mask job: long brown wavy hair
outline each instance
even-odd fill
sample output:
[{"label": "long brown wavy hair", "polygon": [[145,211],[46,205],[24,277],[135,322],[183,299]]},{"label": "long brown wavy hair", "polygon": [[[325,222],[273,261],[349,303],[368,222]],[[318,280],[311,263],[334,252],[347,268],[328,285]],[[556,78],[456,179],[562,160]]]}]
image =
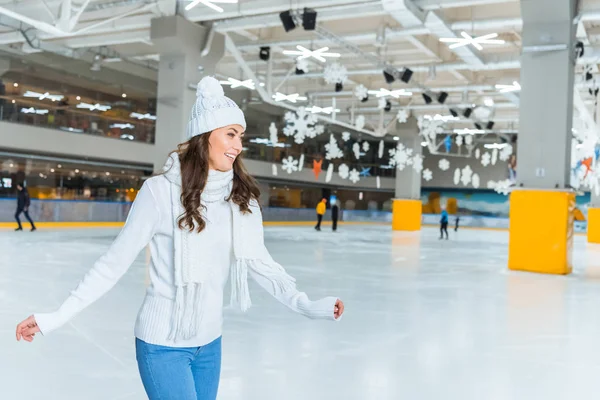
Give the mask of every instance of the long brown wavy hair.
[{"label": "long brown wavy hair", "polygon": [[[210,145],[209,140],[212,132],[196,136],[186,142],[179,145],[176,151],[181,165],[182,188],[181,201],[185,211],[178,219],[179,229],[200,232],[205,229],[206,224],[201,215],[201,208],[206,208],[201,203],[200,199],[208,178],[209,168],[209,151]],[[260,193],[256,180],[250,176],[242,162],[240,153],[236,158],[233,165],[234,176],[231,194],[226,200],[237,204],[243,213],[251,213],[249,206],[251,199],[259,201]]]}]

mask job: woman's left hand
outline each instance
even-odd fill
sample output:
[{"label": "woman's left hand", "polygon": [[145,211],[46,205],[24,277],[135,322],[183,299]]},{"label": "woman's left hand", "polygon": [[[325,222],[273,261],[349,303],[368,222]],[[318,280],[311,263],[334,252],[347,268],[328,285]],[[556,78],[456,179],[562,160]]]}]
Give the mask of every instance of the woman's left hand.
[{"label": "woman's left hand", "polygon": [[339,319],[342,315],[344,311],[344,303],[339,299],[338,299],[335,304],[334,309],[334,315],[335,319]]}]

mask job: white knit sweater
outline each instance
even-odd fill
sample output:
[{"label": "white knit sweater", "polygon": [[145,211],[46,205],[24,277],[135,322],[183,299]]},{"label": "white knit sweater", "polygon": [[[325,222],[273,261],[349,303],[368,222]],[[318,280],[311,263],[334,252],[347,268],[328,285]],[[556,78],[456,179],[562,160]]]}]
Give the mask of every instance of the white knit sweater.
[{"label": "white knit sweater", "polygon": [[[96,263],[57,311],[50,313],[38,313],[34,315],[42,334],[46,335],[64,324],[111,289],[124,274],[142,249],[149,244],[151,254],[150,283],[135,325],[135,336],[148,343],[174,347],[193,347],[205,345],[221,336],[223,316],[223,292],[229,276],[229,268],[233,261],[231,208],[224,200],[209,203],[206,212],[206,236],[212,247],[219,250],[208,254],[206,262],[218,271],[204,289],[200,302],[204,314],[196,337],[185,340],[172,341],[168,340],[176,288],[173,283],[173,224],[174,218],[171,210],[168,179],[161,175],[147,180],[141,189],[132,207],[124,227],[109,249]],[[309,300],[305,293],[293,289],[282,293],[266,278],[249,270],[250,276],[264,289],[289,308],[308,317],[334,320],[334,308],[337,298],[329,297],[313,302]],[[210,170],[209,181],[213,182],[222,179],[223,173]]]}]

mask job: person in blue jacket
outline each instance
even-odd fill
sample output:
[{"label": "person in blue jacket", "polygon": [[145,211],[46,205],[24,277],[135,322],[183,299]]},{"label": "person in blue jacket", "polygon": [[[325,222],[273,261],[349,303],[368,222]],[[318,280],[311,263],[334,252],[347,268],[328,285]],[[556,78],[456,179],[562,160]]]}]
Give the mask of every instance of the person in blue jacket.
[{"label": "person in blue jacket", "polygon": [[445,231],[446,239],[447,241],[448,239],[448,233],[447,229],[448,225],[448,213],[446,210],[446,206],[442,207],[442,208],[440,224],[440,240],[443,239],[444,233]]}]

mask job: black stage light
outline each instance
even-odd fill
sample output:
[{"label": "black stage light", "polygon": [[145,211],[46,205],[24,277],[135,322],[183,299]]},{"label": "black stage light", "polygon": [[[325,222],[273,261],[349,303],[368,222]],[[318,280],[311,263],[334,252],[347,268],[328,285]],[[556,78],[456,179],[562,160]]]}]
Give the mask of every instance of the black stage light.
[{"label": "black stage light", "polygon": [[268,61],[270,57],[270,47],[266,46],[264,47],[260,47],[259,58],[264,61]]},{"label": "black stage light", "polygon": [[392,106],[392,105],[390,101],[386,101],[386,105],[384,109],[384,111],[389,112],[391,110]]},{"label": "black stage light", "polygon": [[302,24],[305,30],[315,30],[317,17],[317,12],[313,9],[308,8],[304,8],[304,11],[302,20]]},{"label": "black stage light", "polygon": [[343,89],[343,84],[340,82],[339,82],[335,84],[335,92],[341,92]]},{"label": "black stage light", "polygon": [[441,92],[438,96],[438,101],[440,104],[444,104],[448,96],[448,93],[446,92]]},{"label": "black stage light", "polygon": [[489,121],[486,126],[486,129],[490,130],[494,128],[493,127],[495,123],[493,121]]},{"label": "black stage light", "polygon": [[413,74],[413,71],[407,68],[405,68],[400,77],[401,81],[408,84]]},{"label": "black stage light", "polygon": [[458,118],[458,112],[454,109],[450,108],[449,110],[452,116],[456,118],[457,116]]},{"label": "black stage light", "polygon": [[395,80],[394,76],[386,71],[384,69],[383,74],[385,79],[388,84],[390,84],[394,82]]},{"label": "black stage light", "polygon": [[432,99],[430,96],[425,93],[423,93],[422,96],[426,104],[431,104],[433,100]]},{"label": "black stage light", "polygon": [[465,118],[469,118],[471,116],[473,109],[471,108],[467,108],[463,111],[463,115]]},{"label": "black stage light", "polygon": [[279,14],[284,28],[286,32],[288,32],[296,28],[296,25],[293,16],[292,17],[291,11],[285,11]]},{"label": "black stage light", "polygon": [[363,103],[368,101],[369,99],[368,93],[364,98],[361,99],[361,103],[362,101]]},{"label": "black stage light", "polygon": [[482,130],[482,128],[481,124],[477,123],[473,124],[475,125],[476,129],[481,130]]}]

